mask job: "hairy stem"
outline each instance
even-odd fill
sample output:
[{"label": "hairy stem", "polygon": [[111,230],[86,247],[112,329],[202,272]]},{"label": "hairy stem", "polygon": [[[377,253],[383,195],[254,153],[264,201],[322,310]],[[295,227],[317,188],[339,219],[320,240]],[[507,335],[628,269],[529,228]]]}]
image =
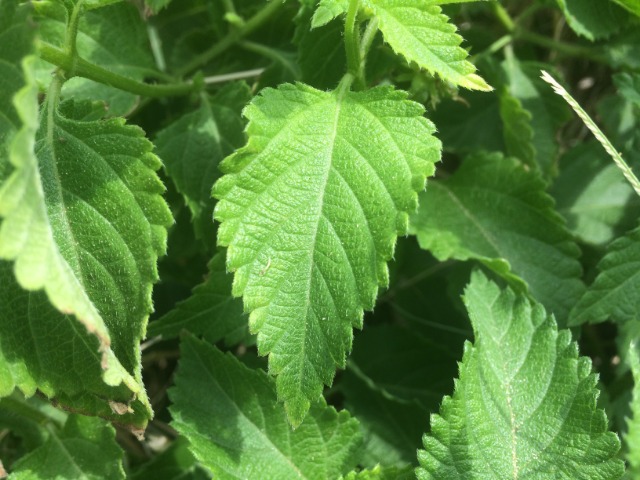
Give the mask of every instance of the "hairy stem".
[{"label": "hairy stem", "polygon": [[69,54],[45,42],[39,42],[39,52],[42,59],[59,67],[67,73],[73,71],[73,75],[85,78],[135,94],[150,97],[161,97],[183,95],[195,91],[200,87],[194,83],[160,84],[149,84],[131,79],[120,75],[98,66],[83,59]]},{"label": "hairy stem", "polygon": [[350,0],[345,23],[345,33],[344,37],[347,62],[347,70],[354,78],[356,86],[363,89],[365,85],[364,78],[362,69],[363,65],[360,47],[361,41],[359,27],[357,20],[357,16],[359,8],[359,0]]}]

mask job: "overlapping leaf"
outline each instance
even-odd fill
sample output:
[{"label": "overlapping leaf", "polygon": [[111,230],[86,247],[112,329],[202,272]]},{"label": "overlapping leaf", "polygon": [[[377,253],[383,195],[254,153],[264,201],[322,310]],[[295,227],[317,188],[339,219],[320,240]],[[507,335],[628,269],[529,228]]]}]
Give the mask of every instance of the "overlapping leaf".
[{"label": "overlapping leaf", "polygon": [[640,296],[636,293],[640,292],[640,228],[636,228],[623,237],[619,238],[609,245],[606,254],[597,267],[600,272],[595,281],[571,312],[570,324],[575,325],[587,322],[600,322],[609,319],[619,322],[636,319],[640,319]]},{"label": "overlapping leaf", "polygon": [[221,174],[218,168],[220,161],[244,144],[244,124],[240,115],[242,109],[250,100],[249,89],[245,83],[231,83],[211,98],[204,97],[199,109],[182,117],[159,133],[155,142],[158,154],[163,159],[167,172],[175,183],[178,190],[183,195],[192,214],[196,236],[203,239],[208,243],[212,243],[215,234],[212,220],[213,202],[211,195],[211,187]]},{"label": "overlapping leaf", "polygon": [[54,428],[49,428],[49,437],[44,444],[20,459],[13,467],[11,478],[18,480],[46,480],[56,478],[108,479],[113,480],[125,478],[122,462],[123,452],[115,440],[115,430],[101,419],[72,415],[66,420],[63,430],[59,431]]},{"label": "overlapping leaf", "polygon": [[[456,32],[456,28],[442,12],[439,5],[449,3],[459,3],[454,0],[403,0],[399,2],[392,0],[362,0],[362,7],[372,12],[379,22],[379,28],[385,39],[396,53],[403,56],[409,62],[414,62],[422,68],[439,75],[445,80],[457,85],[474,90],[490,91],[491,87],[479,76],[473,72],[477,69],[467,60],[468,52],[459,46],[463,40]],[[323,25],[346,10],[349,2],[342,0],[322,0],[313,19],[314,28]]]},{"label": "overlapping leaf", "polygon": [[454,395],[444,399],[439,415],[431,416],[431,433],[424,436],[424,448],[418,454],[421,467],[417,469],[418,479],[479,479],[538,478],[611,480],[619,478],[624,474],[624,463],[615,457],[621,445],[615,434],[607,431],[607,421],[604,411],[597,409],[596,376],[591,373],[590,359],[578,356],[577,345],[572,341],[569,330],[558,331],[555,321],[541,306],[508,289],[502,291],[479,273],[475,273],[465,293],[465,301],[475,332],[474,346],[467,343]]},{"label": "overlapping leaf", "polygon": [[[22,370],[5,380],[5,393],[14,382],[30,395],[37,387],[61,400],[77,394],[80,384],[70,391],[55,383],[61,366],[52,360],[62,355],[73,360],[75,371],[90,371],[90,366],[78,363],[93,355],[95,370],[102,371],[104,384],[82,393],[82,411],[103,414],[104,410],[130,414],[127,403],[139,400],[138,407],[147,403],[140,376],[139,345],[151,307],[151,284],[157,278],[156,258],[165,248],[166,226],[172,219],[160,195],[164,188],[154,172],[161,164],[150,151],[152,147],[138,128],[126,126],[121,118],[103,122],[77,121],[86,116],[91,106],[68,103],[58,112],[54,95],[39,116],[32,64],[27,60],[24,65],[26,86],[15,95],[15,111],[1,112],[9,118],[19,118],[22,125],[10,144],[8,157],[13,171],[0,186],[0,258],[15,261],[14,272],[20,286],[32,292],[44,289],[50,301],[61,313],[46,310],[42,296],[35,300],[28,294],[8,298],[6,293],[18,288],[7,278],[9,266],[3,265],[3,305],[0,311],[2,354],[10,370],[34,363],[42,364],[38,374]],[[63,331],[78,337],[57,338],[59,344],[80,342],[82,349],[66,351],[35,344],[33,350],[23,351],[20,346],[33,342],[46,331],[52,339]],[[24,325],[37,329],[35,333],[21,329],[22,339],[11,326],[19,318],[29,321]],[[142,427],[151,413],[145,405],[132,423]],[[42,320],[26,308],[33,299],[40,306]],[[95,381],[80,374],[81,381],[95,387]],[[130,390],[122,407],[122,389]],[[111,387],[117,387],[119,394],[110,397]],[[73,316],[78,321],[64,330]]]},{"label": "overlapping leaf", "polygon": [[195,288],[191,297],[177,305],[175,309],[171,311],[158,320],[150,324],[148,331],[150,337],[160,335],[164,338],[170,338],[179,335],[182,329],[186,329],[195,334],[202,335],[212,343],[219,342],[223,338],[228,345],[234,345],[249,337],[247,319],[244,314],[241,300],[231,296],[232,276],[226,272],[224,252],[215,255],[209,264],[209,273],[205,282]]},{"label": "overlapping leaf", "polygon": [[284,400],[292,424],[299,424],[311,404],[321,393],[323,384],[331,384],[336,366],[344,366],[345,356],[351,345],[352,327],[362,325],[363,309],[372,309],[379,286],[387,283],[386,261],[391,257],[397,234],[406,232],[408,213],[417,205],[416,191],[424,187],[425,177],[434,171],[433,163],[439,160],[440,144],[432,135],[434,128],[422,115],[422,107],[406,100],[406,94],[382,87],[359,93],[344,91],[322,92],[300,84],[265,90],[247,109],[249,144],[224,161],[222,165],[227,174],[214,186],[214,195],[220,199],[214,215],[220,221],[219,244],[228,246],[227,267],[235,272],[234,295],[243,295],[246,310],[251,312],[250,329],[257,334],[260,354],[270,354],[270,371],[277,375],[278,395]]},{"label": "overlapping leaf", "polygon": [[337,478],[353,469],[357,463],[357,452],[361,440],[358,423],[345,412],[338,413],[321,400],[313,405],[305,420],[293,431],[282,406],[277,400],[273,379],[261,370],[250,370],[232,356],[189,336],[183,340],[181,358],[175,386],[169,393],[174,403],[171,409],[174,427],[190,441],[192,451],[198,460],[214,473],[215,478],[224,479],[250,478],[305,479]]},{"label": "overlapping leaf", "polygon": [[561,323],[566,321],[569,311],[585,290],[580,278],[582,269],[577,259],[579,251],[560,216],[553,210],[553,200],[544,191],[544,183],[537,173],[525,169],[518,161],[495,154],[481,154],[466,158],[459,170],[448,179],[431,183],[428,191],[422,195],[418,212],[412,217],[411,232],[416,234],[422,247],[429,250],[439,259],[455,258],[460,260],[477,259],[516,286],[527,285],[531,295],[557,316]]}]

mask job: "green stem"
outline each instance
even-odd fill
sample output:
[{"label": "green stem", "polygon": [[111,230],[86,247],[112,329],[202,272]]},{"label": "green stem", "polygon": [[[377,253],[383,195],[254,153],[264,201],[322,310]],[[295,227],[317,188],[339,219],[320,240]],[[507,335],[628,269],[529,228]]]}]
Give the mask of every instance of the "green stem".
[{"label": "green stem", "polygon": [[364,78],[362,72],[362,66],[360,46],[361,41],[360,36],[359,26],[357,22],[357,16],[359,8],[359,0],[350,0],[346,16],[345,27],[345,33],[344,37],[347,62],[347,70],[354,77],[356,85],[361,88],[364,88]]},{"label": "green stem", "polygon": [[565,55],[586,58],[593,61],[601,63],[606,63],[606,58],[602,55],[594,52],[592,48],[579,46],[557,41],[542,35],[519,29],[514,32],[514,38],[517,40],[522,40],[527,41]]},{"label": "green stem", "polygon": [[55,47],[44,42],[39,42],[39,52],[42,59],[61,68],[66,72],[73,71],[73,75],[82,77],[135,94],[150,97],[161,97],[183,95],[196,91],[199,87],[192,83],[184,83],[161,85],[144,83],[122,76],[91,63],[81,58],[74,57]]},{"label": "green stem", "polygon": [[198,55],[176,72],[178,76],[183,76],[193,71],[206,64],[227,50],[240,40],[251,33],[267,21],[286,4],[281,0],[271,0],[267,5],[248,20],[240,27],[231,31],[208,50]]},{"label": "green stem", "polygon": [[494,14],[498,20],[504,27],[510,33],[515,31],[516,25],[514,21],[510,15],[504,7],[496,2],[491,4],[493,9]]},{"label": "green stem", "polygon": [[71,59],[69,68],[65,68],[65,75],[67,79],[73,77],[78,58],[77,47],[76,42],[81,14],[82,13],[84,0],[79,0],[75,5],[71,13],[67,27],[64,51]]}]

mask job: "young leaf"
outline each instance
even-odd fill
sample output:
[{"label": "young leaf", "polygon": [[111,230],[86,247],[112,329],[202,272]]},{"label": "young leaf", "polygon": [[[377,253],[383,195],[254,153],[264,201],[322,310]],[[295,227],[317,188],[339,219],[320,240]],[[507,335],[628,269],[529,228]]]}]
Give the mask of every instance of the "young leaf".
[{"label": "young leaf", "polygon": [[358,424],[347,412],[337,412],[321,400],[313,405],[305,420],[293,432],[287,421],[286,414],[277,400],[273,379],[260,370],[251,370],[240,363],[236,358],[188,335],[183,339],[182,354],[174,386],[169,393],[174,404],[171,408],[174,427],[190,441],[192,451],[198,460],[214,473],[215,478],[225,479],[248,478],[306,479],[335,478],[352,470],[358,462],[355,456],[361,441]]},{"label": "young leaf", "polygon": [[518,161],[496,154],[480,154],[465,159],[461,167],[449,179],[431,182],[429,191],[422,195],[418,212],[412,218],[410,231],[416,234],[422,247],[429,250],[440,260],[451,258],[460,260],[477,259],[516,286],[527,285],[531,294],[559,318],[560,322],[565,322],[571,308],[582,295],[584,286],[580,279],[581,267],[577,260],[579,250],[560,217],[553,208],[553,201],[544,191],[545,184],[537,173],[526,170]]},{"label": "young leaf", "polygon": [[54,428],[49,428],[49,437],[45,443],[22,458],[13,466],[11,478],[17,480],[31,480],[61,478],[105,479],[124,479],[125,475],[122,465],[122,451],[115,440],[115,432],[112,426],[105,424],[104,420],[76,415],[70,415],[67,420],[62,431],[58,431]]},{"label": "young leaf", "polygon": [[209,275],[205,282],[194,289],[193,295],[183,302],[179,303],[176,308],[149,325],[148,333],[150,337],[160,335],[164,338],[171,338],[179,335],[182,329],[188,329],[192,334],[202,335],[212,344],[224,339],[227,345],[235,345],[249,336],[246,316],[243,311],[242,302],[231,295],[232,281],[231,275],[226,272],[224,253],[217,253],[209,263]]},{"label": "young leaf", "polygon": [[599,274],[586,293],[575,306],[571,313],[570,325],[577,325],[588,322],[595,323],[609,319],[619,322],[635,319],[640,319],[640,296],[636,294],[640,289],[640,228],[636,228],[623,237],[619,238],[609,245],[606,254],[598,265]]},{"label": "young leaf", "polygon": [[238,82],[224,86],[212,99],[204,96],[199,109],[182,117],[177,121],[158,133],[156,143],[157,153],[163,160],[168,174],[174,182],[178,190],[184,197],[192,213],[196,237],[203,239],[208,243],[213,240],[215,234],[212,216],[214,203],[211,197],[211,186],[220,176],[218,165],[222,159],[244,144],[244,123],[240,115],[243,108],[250,100],[249,89],[245,83]]},{"label": "young leaf", "polygon": [[379,285],[386,285],[388,276],[386,262],[391,257],[397,235],[406,231],[409,212],[416,207],[418,190],[424,188],[425,177],[432,174],[440,155],[440,142],[433,137],[434,126],[422,116],[423,107],[406,100],[406,94],[385,86],[362,92],[348,92],[341,88],[334,92],[322,92],[301,84],[285,84],[276,89],[267,89],[247,108],[249,144],[223,162],[222,167],[227,174],[214,185],[214,196],[220,199],[214,214],[219,221],[219,245],[228,246],[227,267],[235,272],[233,293],[244,297],[245,309],[250,312],[250,329],[258,335],[258,347],[262,355],[269,354],[270,371],[277,375],[278,398],[283,399],[290,419],[295,426],[301,422],[311,402],[321,395],[323,384],[331,384],[336,366],[343,367],[352,340],[352,327],[362,326],[363,309],[372,309]]},{"label": "young leaf", "polygon": [[445,397],[439,414],[431,417],[432,432],[424,437],[424,450],[417,452],[421,467],[416,470],[419,479],[477,479],[538,478],[611,480],[619,478],[624,474],[624,463],[616,457],[620,444],[616,434],[607,431],[607,421],[604,411],[597,409],[596,375],[592,374],[589,358],[578,358],[577,345],[572,341],[569,330],[558,331],[555,321],[541,306],[507,289],[502,291],[482,274],[475,272],[465,292],[465,301],[475,332],[475,345],[467,343],[453,397]]}]

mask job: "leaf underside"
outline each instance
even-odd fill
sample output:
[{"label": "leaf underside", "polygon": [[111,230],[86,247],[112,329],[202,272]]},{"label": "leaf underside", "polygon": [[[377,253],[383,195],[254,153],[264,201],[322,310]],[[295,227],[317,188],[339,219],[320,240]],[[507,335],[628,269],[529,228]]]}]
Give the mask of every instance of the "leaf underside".
[{"label": "leaf underside", "polygon": [[309,407],[321,394],[323,385],[331,385],[336,367],[344,367],[346,354],[351,347],[352,327],[362,326],[363,309],[372,309],[379,287],[389,281],[386,263],[391,257],[397,235],[406,232],[408,213],[416,206],[418,190],[424,188],[426,175],[431,175],[440,156],[440,142],[432,136],[434,126],[422,116],[422,106],[406,100],[406,95],[385,86],[362,92],[322,92],[307,86],[285,84],[276,89],[267,89],[247,108],[249,144],[222,162],[226,174],[214,185],[214,195],[220,200],[214,213],[219,222],[219,245],[228,246],[227,267],[235,273],[233,294],[243,295],[245,310],[250,312],[250,330],[257,334],[260,355],[270,354],[269,363],[270,372],[277,375],[278,396],[283,400],[293,425],[299,424]]},{"label": "leaf underside", "polygon": [[597,377],[591,373],[591,360],[585,357],[578,357],[577,345],[572,341],[569,330],[558,331],[553,317],[547,315],[542,306],[508,290],[501,290],[476,271],[465,293],[465,301],[475,332],[475,345],[467,343],[454,395],[444,399],[439,414],[431,417],[431,432],[424,437],[424,449],[417,453],[421,465],[416,472],[419,479],[477,479],[538,478],[610,480],[620,478],[624,472],[624,463],[616,457],[621,444],[616,435],[607,431],[607,421],[604,411],[596,408]]}]

